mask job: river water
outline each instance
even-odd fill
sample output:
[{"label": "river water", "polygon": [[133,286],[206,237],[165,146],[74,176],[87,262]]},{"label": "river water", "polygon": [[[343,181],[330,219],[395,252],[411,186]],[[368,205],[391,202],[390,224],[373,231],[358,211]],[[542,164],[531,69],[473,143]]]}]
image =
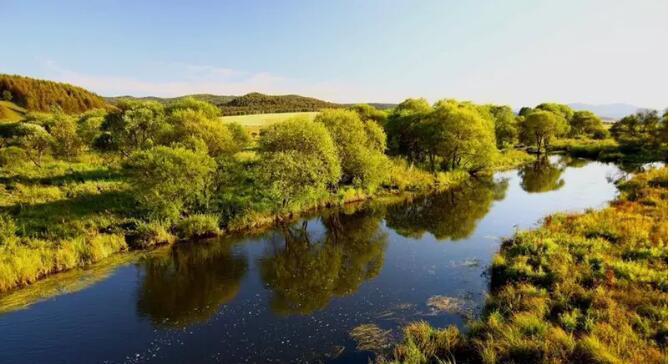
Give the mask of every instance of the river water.
[{"label": "river water", "polygon": [[617,193],[612,180],[623,173],[613,164],[553,157],[546,162],[496,174],[492,179],[473,181],[442,194],[391,204],[371,203],[325,211],[290,225],[279,226],[260,234],[178,245],[95,270],[103,273],[78,272],[68,275],[69,288],[57,287],[63,277],[51,277],[35,287],[52,287],[49,295],[15,292],[12,297],[1,297],[0,302],[14,301],[12,308],[0,314],[0,363],[274,363],[303,362],[366,363],[372,352],[357,349],[358,343],[350,334],[359,325],[374,324],[389,338],[399,338],[401,325],[421,319],[440,327],[453,324],[463,327],[467,317],[475,317],[480,311],[488,285],[487,270],[504,237],[512,235],[515,229],[534,228],[544,216],[556,212],[576,212],[605,206]]}]

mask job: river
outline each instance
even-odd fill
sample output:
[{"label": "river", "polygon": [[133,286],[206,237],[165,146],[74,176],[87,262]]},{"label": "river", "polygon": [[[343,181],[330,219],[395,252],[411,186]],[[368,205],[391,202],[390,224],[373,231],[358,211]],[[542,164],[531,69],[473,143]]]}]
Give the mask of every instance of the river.
[{"label": "river", "polygon": [[359,343],[349,335],[356,326],[374,323],[388,338],[399,338],[402,324],[421,319],[437,326],[457,325],[463,329],[466,317],[476,317],[480,311],[488,285],[487,269],[503,238],[511,236],[515,230],[536,227],[544,216],[556,212],[575,212],[604,206],[618,193],[611,180],[622,174],[616,165],[554,156],[547,162],[499,173],[487,180],[474,180],[460,187],[435,195],[392,204],[367,203],[319,213],[288,225],[274,227],[261,234],[224,238],[175,246],[94,270],[67,274],[68,284],[59,286],[64,278],[56,276],[39,283],[36,287],[51,287],[48,295],[20,291],[0,299],[0,303],[14,302],[12,308],[0,314],[0,363],[270,363],[307,362],[366,363],[372,352],[355,349]]}]

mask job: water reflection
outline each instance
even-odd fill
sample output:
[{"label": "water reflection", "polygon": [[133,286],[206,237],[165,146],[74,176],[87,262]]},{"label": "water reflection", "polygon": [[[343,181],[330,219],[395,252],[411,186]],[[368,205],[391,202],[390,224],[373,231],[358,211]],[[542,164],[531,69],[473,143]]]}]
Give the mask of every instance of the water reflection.
[{"label": "water reflection", "polygon": [[326,232],[320,237],[309,230],[306,222],[290,226],[284,226],[280,233],[273,234],[266,252],[259,260],[260,275],[266,286],[274,292],[270,304],[273,311],[280,314],[310,314],[326,306],[333,297],[351,294],[365,281],[378,275],[382,267],[387,240],[387,235],[380,230],[380,222],[383,216],[382,211],[365,209],[350,214],[341,212],[332,212],[320,218]]},{"label": "water reflection", "polygon": [[234,298],[240,289],[240,282],[247,270],[247,262],[245,257],[233,254],[230,243],[217,241],[185,245],[177,245],[167,254],[145,260],[141,263],[144,274],[138,295],[137,308],[139,313],[150,318],[156,325],[167,326],[181,326],[206,320],[219,311],[220,307]]},{"label": "water reflection", "polygon": [[509,180],[504,179],[496,181],[490,178],[487,179],[473,180],[460,186],[436,195],[424,197],[389,207],[386,218],[387,226],[393,229],[402,236],[420,239],[425,232],[431,233],[438,239],[460,240],[469,237],[476,227],[479,220],[485,216],[489,210],[493,201],[504,199]]},{"label": "water reflection", "polygon": [[521,178],[521,186],[526,192],[533,193],[537,193],[553,191],[557,190],[563,187],[566,182],[561,178],[566,168],[564,160],[554,162],[546,157],[540,157],[533,163],[527,165],[520,169],[518,173]]}]

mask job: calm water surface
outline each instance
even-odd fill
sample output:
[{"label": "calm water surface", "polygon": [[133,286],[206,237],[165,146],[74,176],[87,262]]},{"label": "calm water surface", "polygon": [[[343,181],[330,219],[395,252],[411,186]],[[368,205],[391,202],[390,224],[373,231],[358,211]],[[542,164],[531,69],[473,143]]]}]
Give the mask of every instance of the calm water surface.
[{"label": "calm water surface", "polygon": [[[423,319],[436,326],[463,325],[466,317],[478,314],[487,288],[486,271],[503,237],[511,235],[516,228],[533,228],[545,215],[559,211],[577,211],[604,206],[617,192],[610,179],[622,173],[615,165],[553,158],[548,162],[498,174],[491,180],[477,181],[439,195],[388,206],[369,205],[322,213],[289,226],[278,227],[262,235],[178,245],[108,270],[96,282],[73,292],[54,295],[22,309],[0,314],[0,363],[124,363],[367,362],[371,353],[358,350],[349,333],[357,325],[373,323],[397,336],[402,323]],[[457,304],[452,307],[434,306],[435,296]]]}]

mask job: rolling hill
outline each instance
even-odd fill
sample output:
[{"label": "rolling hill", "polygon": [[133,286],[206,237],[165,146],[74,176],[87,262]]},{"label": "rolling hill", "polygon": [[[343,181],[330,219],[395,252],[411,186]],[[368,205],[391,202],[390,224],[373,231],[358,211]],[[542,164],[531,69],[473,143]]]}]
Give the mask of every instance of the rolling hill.
[{"label": "rolling hill", "polygon": [[24,108],[28,111],[51,111],[53,107],[60,107],[65,113],[78,113],[92,109],[106,107],[107,103],[99,96],[91,92],[79,87],[64,83],[50,81],[15,75],[0,74],[0,97],[6,101],[10,101],[20,107]]}]

